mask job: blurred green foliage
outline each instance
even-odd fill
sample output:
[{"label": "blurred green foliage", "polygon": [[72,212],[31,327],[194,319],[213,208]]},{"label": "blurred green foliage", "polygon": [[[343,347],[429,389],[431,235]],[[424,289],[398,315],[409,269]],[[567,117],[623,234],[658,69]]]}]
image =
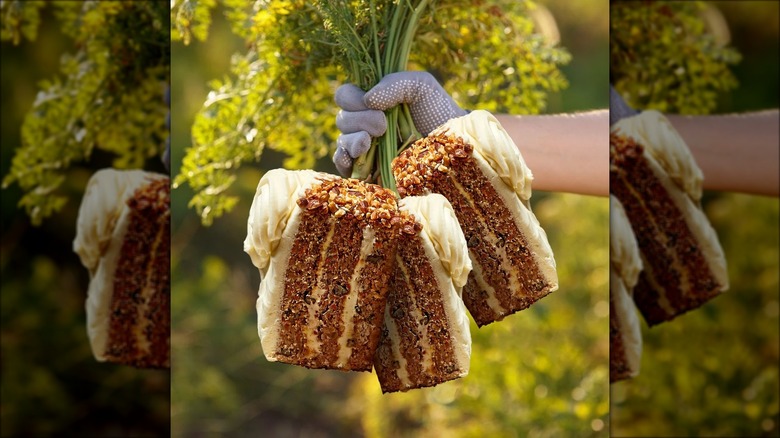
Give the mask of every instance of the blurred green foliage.
[{"label": "blurred green foliage", "polygon": [[[175,182],[179,187],[185,183],[195,192],[190,204],[196,210],[206,225],[235,206],[237,198],[229,189],[235,180],[237,168],[247,160],[259,160],[265,148],[285,154],[284,168],[311,168],[317,160],[333,152],[338,131],[335,126],[336,107],[332,102],[333,91],[348,79],[368,86],[379,80],[376,76],[357,79],[348,77],[343,64],[348,55],[335,43],[339,34],[333,21],[328,21],[316,4],[300,0],[250,3],[229,0],[201,2],[183,0],[174,2],[171,13],[174,40],[190,41],[205,39],[213,6],[221,5],[234,33],[244,39],[247,49],[233,55],[230,75],[210,83],[211,90],[192,125],[192,141]],[[533,2],[511,0],[458,2],[439,0],[422,17],[412,49],[408,67],[432,71],[460,103],[469,108],[478,107],[500,112],[536,113],[544,109],[549,93],[565,88],[567,82],[557,67],[569,61],[570,55],[540,35],[529,16],[534,7]],[[356,27],[368,44],[369,1],[350,2]]]},{"label": "blurred green foliage", "polygon": [[737,63],[740,59],[739,52],[725,45],[726,41],[717,39],[723,35],[718,28],[707,27],[710,22],[705,20],[705,14],[719,14],[716,10],[702,2],[660,1],[628,1],[610,3],[610,80],[630,106],[639,109],[654,109],[664,112],[684,114],[705,114],[715,110],[720,93],[736,88],[737,82],[728,65]]},{"label": "blurred green foliage", "polygon": [[[0,420],[0,435],[5,437],[26,436],[161,436],[169,431],[169,372],[159,370],[140,370],[129,367],[98,363],[92,355],[87,337],[84,310],[85,274],[77,262],[64,266],[51,256],[30,254],[26,265],[4,261],[2,267],[3,285],[0,306],[2,360],[2,382]],[[11,240],[4,234],[4,244]]]},{"label": "blurred green foliage", "polygon": [[[161,156],[167,132],[165,125],[166,108],[163,101],[163,91],[170,75],[170,27],[168,22],[167,3],[163,1],[116,1],[86,2],[54,1],[51,6],[65,37],[72,39],[75,50],[60,57],[60,76],[39,82],[40,90],[22,125],[21,144],[15,153],[10,172],[3,177],[3,188],[17,183],[24,193],[19,202],[37,226],[45,218],[62,209],[67,199],[59,189],[72,162],[88,160],[95,148],[116,155],[112,166],[119,168],[141,168],[148,158]],[[35,38],[41,3],[15,0],[2,2],[2,39],[20,43],[20,34],[31,40]]]}]

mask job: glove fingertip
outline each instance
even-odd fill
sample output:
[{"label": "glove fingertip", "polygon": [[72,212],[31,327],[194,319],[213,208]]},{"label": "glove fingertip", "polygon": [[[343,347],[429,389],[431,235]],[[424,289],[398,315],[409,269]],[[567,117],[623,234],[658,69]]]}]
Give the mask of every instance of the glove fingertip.
[{"label": "glove fingertip", "polygon": [[334,98],[335,101],[338,106],[347,111],[361,111],[367,109],[363,101],[363,99],[365,92],[354,84],[344,84],[337,89]]},{"label": "glove fingertip", "polygon": [[339,173],[342,177],[348,177],[351,173],[353,161],[345,149],[339,147],[336,151],[333,156],[333,161]]}]

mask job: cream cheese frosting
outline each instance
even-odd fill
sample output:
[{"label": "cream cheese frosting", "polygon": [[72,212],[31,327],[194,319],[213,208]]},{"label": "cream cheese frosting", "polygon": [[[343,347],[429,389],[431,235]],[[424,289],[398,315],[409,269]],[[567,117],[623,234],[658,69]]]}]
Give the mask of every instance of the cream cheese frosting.
[{"label": "cream cheese frosting", "polygon": [[[275,169],[266,173],[259,182],[250,210],[247,226],[247,236],[244,242],[244,249],[260,272],[262,279],[259,287],[256,308],[258,315],[258,332],[265,356],[270,361],[276,361],[276,349],[279,335],[280,309],[288,258],[284,255],[290,253],[301,219],[301,209],[296,206],[297,199],[304,195],[305,190],[313,185],[318,179],[327,178],[329,175],[309,170],[292,171],[283,169]],[[283,256],[273,257],[279,253]]]},{"label": "cream cheese frosting", "polygon": [[275,169],[268,172],[261,178],[251,207],[247,225],[247,236],[244,242],[244,250],[250,257],[254,265],[264,274],[278,245],[299,197],[303,196],[305,189],[310,187],[317,178],[327,178],[329,175],[309,170],[292,171],[283,169]]},{"label": "cream cheese frosting", "polygon": [[620,327],[620,332],[625,354],[625,361],[630,371],[629,376],[634,377],[639,374],[642,348],[642,340],[640,327],[636,309],[631,295],[630,288],[626,285],[626,280],[618,275],[619,270],[612,263],[610,266],[610,299],[612,302],[615,313],[614,317],[616,318]]},{"label": "cream cheese frosting", "polygon": [[454,285],[459,288],[465,285],[472,267],[468,254],[467,243],[458,222],[450,203],[443,195],[433,193],[423,196],[410,196],[403,199],[399,202],[399,209],[413,214],[423,227],[422,232],[426,234],[436,251],[438,258],[444,269],[448,271]]},{"label": "cream cheese frosting", "polygon": [[474,148],[490,165],[504,183],[508,186],[524,201],[529,201],[532,192],[531,185],[533,178],[532,172],[527,166],[518,148],[499,122],[490,112],[482,110],[476,110],[464,116],[452,119],[433,131],[432,135],[451,133],[462,138],[466,143],[471,144]]},{"label": "cream cheese frosting", "polygon": [[625,280],[626,284],[629,289],[633,288],[636,284],[638,280],[639,274],[643,266],[637,242],[629,221],[622,205],[618,199],[610,194],[610,260],[618,272],[619,277]]},{"label": "cream cheese frosting", "polygon": [[126,170],[104,169],[95,173],[88,182],[79,211],[76,236],[73,243],[73,251],[78,254],[83,265],[90,271],[90,281],[85,305],[87,314],[87,330],[94,356],[99,361],[106,361],[105,352],[109,334],[110,312],[114,287],[114,273],[119,260],[124,236],[130,221],[130,210],[126,202],[139,188],[156,180],[168,178],[164,175],[138,170]]},{"label": "cream cheese frosting", "polygon": [[443,306],[450,325],[450,331],[456,359],[464,376],[468,373],[471,348],[471,341],[468,314],[462,299],[462,288],[465,284],[472,266],[468,253],[467,243],[449,201],[443,196],[436,193],[422,196],[409,196],[399,201],[399,209],[411,213],[422,226],[420,237],[442,293]]},{"label": "cream cheese frosting", "polygon": [[638,375],[639,371],[642,347],[641,331],[637,314],[631,295],[643,266],[637,242],[622,204],[616,197],[610,195],[610,296],[621,331],[620,332],[626,356],[625,360],[632,377]]},{"label": "cream cheese frosting", "polygon": [[660,112],[653,110],[645,110],[637,115],[620,120],[611,129],[612,131],[632,138],[646,149],[647,153],[653,157],[666,172],[673,181],[680,187],[696,202],[701,199],[702,191],[703,174],[684,141],[671,124]]}]

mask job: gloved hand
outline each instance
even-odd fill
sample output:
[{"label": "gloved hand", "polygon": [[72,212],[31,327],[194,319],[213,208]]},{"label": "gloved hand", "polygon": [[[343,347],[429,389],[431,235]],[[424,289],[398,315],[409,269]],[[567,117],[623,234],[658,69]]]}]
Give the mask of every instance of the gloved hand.
[{"label": "gloved hand", "polygon": [[634,109],[629,106],[610,83],[610,106],[609,115],[610,127],[620,120],[638,114],[640,111]]},{"label": "gloved hand", "polygon": [[367,93],[351,83],[343,85],[336,91],[335,100],[338,106],[342,108],[337,117],[337,126],[342,133],[337,140],[337,151],[332,158],[341,176],[348,176],[351,172],[353,160],[369,150],[372,138],[382,135],[387,129],[384,111],[402,103],[408,103],[413,122],[420,133],[426,135],[450,119],[464,115],[466,111],[460,108],[430,73],[422,71],[392,73],[386,76]]}]

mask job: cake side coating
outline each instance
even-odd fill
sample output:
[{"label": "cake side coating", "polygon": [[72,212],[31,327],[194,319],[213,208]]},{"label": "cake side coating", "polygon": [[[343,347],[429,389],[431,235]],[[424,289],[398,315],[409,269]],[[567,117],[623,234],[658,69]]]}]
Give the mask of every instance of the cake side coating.
[{"label": "cake side coating", "polygon": [[[296,207],[295,200],[302,196],[307,188],[325,175],[310,170],[288,171],[281,168],[266,172],[259,182],[250,210],[247,226],[247,236],[244,242],[244,249],[260,272],[261,279],[256,306],[258,317],[258,332],[264,353],[268,361],[276,361],[276,347],[279,335],[280,308],[288,259],[301,219],[302,210]],[[271,256],[278,253],[278,257]]]},{"label": "cake side coating", "polygon": [[637,283],[639,274],[643,267],[638,244],[622,203],[614,195],[610,195],[610,261],[615,267],[619,276],[624,279],[629,289],[633,288]]},{"label": "cake side coating", "polygon": [[633,377],[639,374],[642,345],[641,331],[635,307],[631,296],[633,288],[637,283],[642,264],[637,243],[625,212],[619,200],[611,195],[610,200],[610,382]]},{"label": "cake side coating", "polygon": [[610,383],[637,376],[640,370],[642,346],[641,330],[633,301],[625,280],[618,275],[618,270],[610,263]]},{"label": "cake side coating", "polygon": [[90,272],[90,281],[85,305],[87,316],[87,330],[92,351],[97,361],[107,361],[106,350],[108,341],[111,317],[111,306],[114,294],[114,281],[115,273],[120,257],[125,235],[130,222],[131,209],[126,202],[141,187],[154,181],[169,180],[165,175],[137,170],[126,170],[104,169],[95,173],[88,182],[78,214],[76,236],[73,243],[73,249],[79,256],[82,263]]}]

